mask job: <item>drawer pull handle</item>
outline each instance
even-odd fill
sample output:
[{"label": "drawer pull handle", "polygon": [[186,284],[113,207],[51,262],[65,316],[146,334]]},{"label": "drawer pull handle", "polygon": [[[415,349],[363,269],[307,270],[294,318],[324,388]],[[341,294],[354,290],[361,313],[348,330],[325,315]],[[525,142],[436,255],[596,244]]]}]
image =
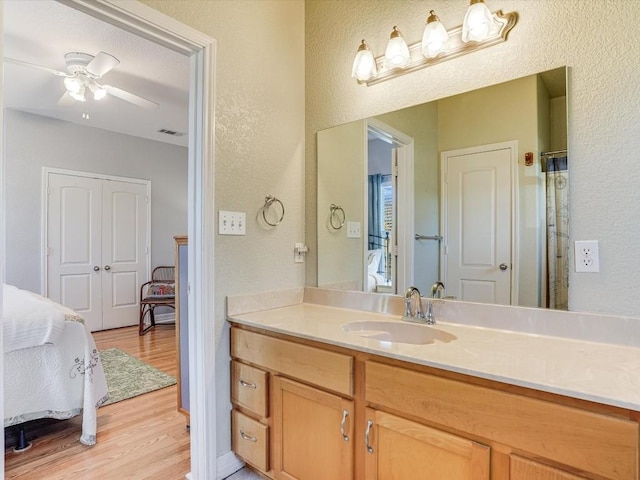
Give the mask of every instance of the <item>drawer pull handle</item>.
[{"label": "drawer pull handle", "polygon": [[240,434],[243,439],[246,440],[253,442],[257,442],[257,437],[248,435],[242,430],[240,430]]},{"label": "drawer pull handle", "polygon": [[257,385],[254,383],[250,383],[246,382],[242,379],[239,379],[239,382],[242,387],[257,389]]},{"label": "drawer pull handle", "polygon": [[349,442],[349,437],[346,433],[345,429],[346,423],[347,418],[349,414],[348,410],[343,410],[343,413],[341,423],[341,433],[345,442]]},{"label": "drawer pull handle", "polygon": [[365,445],[368,453],[373,454],[374,450],[370,444],[370,438],[369,438],[372,426],[373,426],[373,421],[369,420],[367,422],[367,427],[365,433]]}]

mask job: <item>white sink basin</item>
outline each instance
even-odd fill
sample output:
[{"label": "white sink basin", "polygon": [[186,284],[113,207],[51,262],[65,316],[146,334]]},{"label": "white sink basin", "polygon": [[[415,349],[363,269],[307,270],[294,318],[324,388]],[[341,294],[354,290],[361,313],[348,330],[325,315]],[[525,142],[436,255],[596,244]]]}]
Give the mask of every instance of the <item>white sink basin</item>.
[{"label": "white sink basin", "polygon": [[357,321],[342,325],[345,332],[376,340],[396,343],[419,344],[428,344],[433,343],[437,340],[446,343],[456,339],[454,335],[430,326],[413,323],[409,323],[398,321]]}]

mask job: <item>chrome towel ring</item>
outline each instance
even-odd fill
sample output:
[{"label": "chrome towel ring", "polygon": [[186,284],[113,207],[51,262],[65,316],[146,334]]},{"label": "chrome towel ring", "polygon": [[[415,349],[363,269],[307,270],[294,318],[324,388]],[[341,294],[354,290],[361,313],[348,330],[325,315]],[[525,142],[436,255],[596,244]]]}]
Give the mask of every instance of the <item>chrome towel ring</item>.
[{"label": "chrome towel ring", "polygon": [[[262,209],[262,215],[264,220],[268,225],[273,226],[277,226],[283,221],[285,213],[285,208],[282,202],[277,198],[268,194],[265,198],[265,203]],[[278,203],[280,206],[282,211],[278,220],[274,224],[267,219],[266,212],[274,203]]]},{"label": "chrome towel ring", "polygon": [[330,209],[330,215],[329,220],[330,224],[333,229],[338,230],[342,228],[345,222],[346,218],[345,212],[344,212],[343,208],[335,204],[331,204]]}]

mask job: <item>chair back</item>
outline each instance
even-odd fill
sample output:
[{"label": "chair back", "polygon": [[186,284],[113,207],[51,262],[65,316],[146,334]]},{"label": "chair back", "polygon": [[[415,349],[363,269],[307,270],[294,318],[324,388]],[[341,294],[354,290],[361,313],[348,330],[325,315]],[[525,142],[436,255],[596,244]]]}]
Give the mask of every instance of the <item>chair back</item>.
[{"label": "chair back", "polygon": [[152,274],[152,281],[157,282],[175,282],[175,266],[158,266],[153,269]]}]

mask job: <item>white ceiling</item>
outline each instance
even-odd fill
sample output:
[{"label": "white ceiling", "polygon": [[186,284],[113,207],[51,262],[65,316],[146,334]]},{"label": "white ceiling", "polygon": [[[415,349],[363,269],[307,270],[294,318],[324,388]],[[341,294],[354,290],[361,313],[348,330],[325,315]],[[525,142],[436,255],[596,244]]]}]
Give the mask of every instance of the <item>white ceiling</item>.
[{"label": "white ceiling", "polygon": [[[120,64],[102,77],[101,82],[130,92],[159,104],[158,110],[146,110],[109,95],[98,102],[89,97],[85,103],[76,102],[72,107],[59,107],[56,103],[65,91],[62,78],[41,70],[4,62],[4,107],[60,119],[79,124],[187,147],[188,136],[171,136],[156,132],[161,129],[187,133],[188,122],[189,58],[51,0],[5,0],[4,5],[4,35],[3,42],[4,56],[66,72],[64,55],[69,52],[81,52],[95,55],[102,50],[120,59]],[[89,113],[89,120],[82,119],[83,113]]]}]

